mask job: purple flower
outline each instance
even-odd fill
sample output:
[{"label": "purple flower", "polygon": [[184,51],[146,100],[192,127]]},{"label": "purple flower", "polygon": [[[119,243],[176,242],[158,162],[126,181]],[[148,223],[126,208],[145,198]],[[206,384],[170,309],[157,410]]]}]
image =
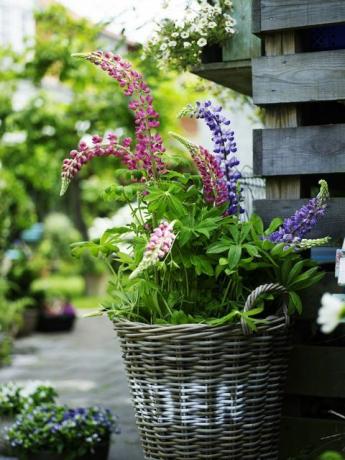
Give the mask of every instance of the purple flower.
[{"label": "purple flower", "polygon": [[327,207],[327,203],[326,202],[329,196],[327,181],[320,180],[320,191],[317,197],[310,199],[308,203],[304,205],[301,209],[297,210],[293,216],[285,219],[281,227],[270,235],[269,238],[273,243],[286,243],[287,245],[300,243],[307,233],[309,233],[316,224],[319,218],[323,216]]},{"label": "purple flower", "polygon": [[221,114],[222,107],[213,105],[210,100],[205,102],[197,102],[194,112],[194,117],[204,119],[212,134],[212,140],[214,144],[213,154],[218,162],[226,180],[229,204],[227,214],[235,214],[245,212],[240,205],[241,198],[240,193],[241,191],[238,182],[241,176],[240,172],[236,168],[240,163],[238,159],[235,155],[237,151],[237,147],[234,136],[234,132],[229,127],[231,122]]}]

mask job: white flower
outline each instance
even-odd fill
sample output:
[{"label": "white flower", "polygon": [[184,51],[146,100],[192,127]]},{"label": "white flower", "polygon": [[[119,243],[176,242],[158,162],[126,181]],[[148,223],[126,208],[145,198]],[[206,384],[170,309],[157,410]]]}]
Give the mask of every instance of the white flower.
[{"label": "white flower", "polygon": [[176,47],[177,43],[176,41],[170,41],[169,44],[170,47]]},{"label": "white flower", "polygon": [[200,47],[203,47],[207,45],[207,40],[205,38],[201,38],[197,41],[197,45]]},{"label": "white flower", "polygon": [[179,33],[177,32],[173,32],[172,35],[172,37],[177,38],[179,35]]},{"label": "white flower", "polygon": [[333,331],[338,325],[341,321],[342,317],[345,312],[345,303],[335,296],[325,292],[321,300],[321,304],[322,306],[319,310],[318,314],[317,323],[321,325],[321,331],[324,333],[329,333]]},{"label": "white flower", "polygon": [[186,31],[185,31],[181,33],[181,37],[184,39],[188,38],[189,37],[189,33]]},{"label": "white flower", "polygon": [[208,23],[208,28],[213,29],[217,27],[217,24],[214,22],[212,21]]},{"label": "white flower", "polygon": [[191,43],[189,42],[184,42],[183,44],[184,48],[190,48],[191,47]]},{"label": "white flower", "polygon": [[160,51],[165,51],[167,49],[167,45],[168,44],[164,43],[160,46]]}]

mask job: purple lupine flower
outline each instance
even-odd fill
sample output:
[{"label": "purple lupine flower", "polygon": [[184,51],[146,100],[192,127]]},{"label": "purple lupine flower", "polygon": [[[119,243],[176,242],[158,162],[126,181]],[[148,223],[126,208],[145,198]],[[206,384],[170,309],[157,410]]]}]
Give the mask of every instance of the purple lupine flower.
[{"label": "purple lupine flower", "polygon": [[131,274],[129,277],[131,279],[135,278],[137,275],[168,255],[171,250],[174,241],[176,236],[173,232],[174,222],[170,223],[166,221],[162,221],[158,227],[154,229],[150,237],[150,239],[145,249],[144,255],[142,260],[138,266]]},{"label": "purple lupine flower", "polygon": [[310,199],[301,209],[297,210],[293,216],[285,219],[281,227],[276,231],[269,235],[268,239],[275,243],[286,243],[288,245],[300,243],[306,234],[310,232],[317,222],[319,218],[323,216],[327,207],[327,203],[326,202],[329,196],[327,181],[321,180],[319,181],[320,187],[320,191],[317,197]]},{"label": "purple lupine flower", "polygon": [[212,140],[214,144],[213,153],[219,164],[226,180],[228,192],[228,198],[229,204],[227,212],[229,215],[245,212],[240,205],[241,198],[238,181],[241,177],[240,173],[236,168],[240,162],[236,156],[237,148],[234,136],[234,131],[229,128],[230,122],[225,116],[221,114],[222,110],[222,106],[214,106],[210,100],[205,102],[197,102],[194,116],[204,120],[212,133]]}]

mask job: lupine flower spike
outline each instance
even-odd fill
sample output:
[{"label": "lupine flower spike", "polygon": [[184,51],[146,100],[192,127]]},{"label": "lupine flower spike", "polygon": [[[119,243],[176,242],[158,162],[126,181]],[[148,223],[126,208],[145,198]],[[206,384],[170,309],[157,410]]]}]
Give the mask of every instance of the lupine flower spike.
[{"label": "lupine flower spike", "polygon": [[146,247],[143,258],[137,268],[133,271],[129,277],[131,279],[135,278],[139,274],[160,260],[164,259],[168,255],[171,250],[174,241],[176,236],[173,232],[174,222],[170,223],[166,221],[162,221],[158,227],[154,229],[150,237],[150,239]]},{"label": "lupine flower spike", "polygon": [[189,116],[202,119],[205,121],[212,134],[212,140],[214,144],[213,150],[213,154],[221,169],[226,180],[229,205],[227,213],[229,215],[245,212],[240,205],[241,198],[240,189],[238,181],[241,177],[241,173],[236,168],[240,163],[238,159],[235,155],[237,151],[237,147],[234,136],[234,131],[228,126],[232,123],[222,113],[222,106],[213,106],[210,100],[205,102],[197,102],[195,106],[189,105],[181,111],[180,116]]},{"label": "lupine flower spike", "polygon": [[125,95],[132,98],[129,104],[129,109],[133,111],[135,116],[135,123],[136,145],[133,154],[129,149],[130,139],[126,138],[119,144],[114,145],[110,142],[103,145],[98,145],[102,142],[100,137],[95,136],[96,148],[90,149],[82,142],[78,150],[74,150],[70,153],[71,158],[65,160],[62,172],[62,192],[65,192],[71,179],[76,175],[84,164],[95,156],[113,155],[119,156],[131,170],[145,170],[148,178],[155,177],[166,170],[161,156],[165,150],[161,136],[154,131],[159,127],[159,114],[153,109],[153,98],[150,91],[141,74],[133,70],[129,62],[122,60],[120,56],[107,52],[97,51],[85,55],[81,54],[75,55],[86,59],[98,66],[118,82]]},{"label": "lupine flower spike", "polygon": [[203,146],[198,146],[190,142],[185,138],[174,133],[170,134],[183,145],[190,152],[191,156],[199,171],[203,184],[203,189],[205,201],[210,204],[214,204],[216,206],[220,206],[228,201],[228,194],[227,185],[224,174],[217,159],[207,150]]},{"label": "lupine flower spike", "polygon": [[304,236],[311,231],[316,224],[319,218],[324,215],[327,207],[327,201],[329,197],[328,185],[325,180],[319,180],[320,190],[319,194],[314,198],[310,199],[308,203],[299,210],[296,211],[294,215],[289,218],[285,219],[281,227],[276,231],[271,234],[268,238],[275,243],[285,243],[288,245],[294,245],[304,247],[304,248],[313,246],[311,245],[312,240],[305,240]]}]

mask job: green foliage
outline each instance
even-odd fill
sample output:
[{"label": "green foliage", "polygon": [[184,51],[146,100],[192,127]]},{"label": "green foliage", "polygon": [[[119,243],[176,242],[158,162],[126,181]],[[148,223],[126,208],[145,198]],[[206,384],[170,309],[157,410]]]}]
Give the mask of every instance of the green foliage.
[{"label": "green foliage", "polygon": [[55,389],[50,385],[37,382],[38,383],[33,382],[28,388],[10,381],[9,383],[4,383],[0,385],[0,416],[10,416],[12,417],[20,413],[25,410],[44,404],[54,403],[57,396]]},{"label": "green foliage", "polygon": [[[91,66],[81,66],[78,60],[72,57],[72,53],[84,52],[94,49],[127,49],[124,37],[111,45],[101,37],[105,24],[92,24],[87,20],[73,16],[61,5],[55,3],[36,12],[36,34],[34,42],[20,56],[8,50],[0,50],[0,140],[6,134],[6,142],[0,142],[0,159],[3,170],[11,171],[15,180],[12,184],[17,209],[12,215],[16,216],[11,226],[19,231],[35,218],[42,220],[49,212],[60,211],[70,215],[75,225],[85,238],[87,234],[87,228],[96,216],[107,216],[114,213],[120,205],[99,199],[101,192],[114,181],[114,174],[120,163],[116,158],[108,158],[109,168],[105,170],[101,165],[102,160],[96,159],[81,172],[83,183],[75,181],[65,199],[57,204],[56,198],[59,188],[60,165],[67,151],[76,145],[82,136],[117,129],[128,135],[133,135],[133,119],[127,108],[127,103],[113,81]],[[186,96],[193,96],[193,90],[183,88],[172,73],[161,74],[152,67],[152,59],[141,60],[138,52],[131,52],[131,58],[146,76],[151,86],[156,89],[156,107],[164,114],[163,133],[176,128],[178,124],[174,114]],[[24,79],[29,87],[23,91],[28,95],[21,106],[14,104],[15,91]],[[30,220],[26,210],[30,205]],[[113,114],[116,106],[116,118]],[[120,185],[122,180],[116,179]]]},{"label": "green foliage", "polygon": [[344,456],[341,454],[333,451],[329,451],[322,454],[319,458],[319,460],[344,460]]},{"label": "green foliage", "polygon": [[[146,184],[145,194],[138,193],[138,206],[133,209],[133,223],[129,226],[107,230],[100,240],[74,245],[73,254],[80,257],[84,249],[108,262],[114,272],[109,291],[112,300],[105,304],[104,308],[112,319],[124,318],[152,323],[204,322],[217,325],[237,321],[242,315],[250,327],[255,329],[257,323],[277,308],[277,297],[270,294],[262,295],[253,311],[244,314],[243,306],[248,294],[260,284],[279,283],[286,288],[290,313],[301,312],[302,306],[299,292],[319,281],[323,275],[315,264],[301,256],[294,247],[286,248],[284,244],[275,244],[265,238],[282,224],[280,219],[275,219],[266,231],[260,218],[254,214],[247,223],[236,216],[224,217],[225,207],[210,207],[205,204],[199,176],[187,173],[168,172],[156,181]],[[141,262],[152,229],[163,220],[174,223],[174,231],[177,236],[171,251],[165,259],[144,270],[134,280],[129,277]],[[121,192],[127,197],[126,185]],[[131,249],[124,252],[125,245]]]},{"label": "green foliage", "polygon": [[81,457],[94,451],[100,443],[108,441],[111,433],[115,426],[114,418],[108,410],[92,407],[85,409],[69,409],[64,406],[44,405],[39,407],[31,408],[17,416],[14,425],[8,430],[8,442],[14,453],[24,459],[28,456],[46,452],[50,454],[62,454],[64,459],[71,460]]},{"label": "green foliage", "polygon": [[79,276],[71,276],[67,278],[63,276],[57,275],[52,275],[47,277],[43,277],[34,281],[32,285],[32,293],[43,292],[47,298],[65,298],[80,297],[84,291],[85,285],[84,279]]}]

